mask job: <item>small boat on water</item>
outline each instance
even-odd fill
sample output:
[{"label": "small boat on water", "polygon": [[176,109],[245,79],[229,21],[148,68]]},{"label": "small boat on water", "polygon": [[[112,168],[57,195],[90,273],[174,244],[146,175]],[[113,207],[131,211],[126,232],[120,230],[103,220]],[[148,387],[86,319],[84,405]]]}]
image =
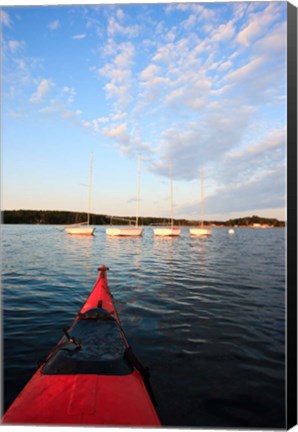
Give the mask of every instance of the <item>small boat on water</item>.
[{"label": "small boat on water", "polygon": [[180,236],[181,234],[181,229],[177,227],[174,227],[173,212],[173,191],[172,170],[172,161],[170,161],[170,186],[171,206],[171,222],[170,226],[161,226],[153,229],[155,237],[156,236],[163,237],[176,236]]},{"label": "small boat on water", "polygon": [[211,229],[208,227],[204,226],[204,179],[203,172],[201,172],[201,220],[200,225],[201,226],[197,227],[190,228],[189,232],[191,237],[206,237],[211,235],[212,233]]},{"label": "small boat on water", "polygon": [[78,235],[82,235],[89,236],[94,234],[95,228],[90,226],[88,220],[87,222],[80,224],[75,224],[72,226],[68,225],[70,226],[65,227],[65,231],[67,234]]},{"label": "small boat on water", "polygon": [[148,368],[144,367],[134,354],[126,338],[113,302],[106,275],[108,268],[101,265],[93,290],[69,327],[63,330],[65,334],[58,343],[50,352],[45,360],[3,416],[2,423],[8,425],[61,425],[76,426],[80,425],[107,426],[121,426],[156,427],[161,426],[155,407],[154,396],[150,385]]},{"label": "small boat on water", "polygon": [[141,236],[143,232],[143,227],[134,226],[130,227],[128,226],[126,227],[121,227],[117,228],[115,227],[106,229],[106,234],[109,236],[127,236],[125,237],[132,236]]},{"label": "small boat on water", "polygon": [[89,185],[88,204],[88,208],[87,221],[66,226],[64,229],[67,234],[83,236],[90,236],[94,234],[95,228],[90,226],[90,215],[91,193],[92,170],[93,155],[94,154],[91,154],[90,159],[90,166]]},{"label": "small boat on water", "polygon": [[157,236],[167,237],[170,236],[180,236],[181,234],[181,229],[177,227],[170,226],[168,227],[162,227],[154,228],[154,234]]},{"label": "small boat on water", "polygon": [[[137,208],[136,215],[135,226],[116,227],[112,227],[106,228],[106,234],[109,236],[119,236],[128,237],[132,236],[136,237],[137,236],[141,236],[143,232],[143,227],[138,226],[139,214],[140,192],[140,158],[139,156],[138,163],[138,183],[137,204]],[[127,219],[116,217],[113,218],[116,219],[124,221]],[[131,224],[131,220],[128,220],[129,224]]]},{"label": "small boat on water", "polygon": [[197,228],[191,228],[190,230],[190,234],[191,236],[195,236],[202,237],[209,236],[213,233],[211,233],[211,229],[207,227],[202,227],[204,226]]}]

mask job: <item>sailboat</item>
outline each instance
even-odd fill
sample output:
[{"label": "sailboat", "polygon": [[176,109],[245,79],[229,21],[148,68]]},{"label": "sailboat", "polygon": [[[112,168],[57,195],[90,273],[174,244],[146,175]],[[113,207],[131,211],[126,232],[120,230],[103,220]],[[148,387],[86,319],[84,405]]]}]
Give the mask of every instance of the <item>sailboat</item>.
[{"label": "sailboat", "polygon": [[204,226],[204,176],[202,170],[201,172],[201,219],[200,226],[198,227],[190,228],[190,234],[191,236],[202,237],[210,236],[212,232],[210,228]]},{"label": "sailboat", "polygon": [[[106,229],[106,234],[109,236],[141,236],[143,232],[143,228],[138,225],[139,218],[140,198],[140,156],[138,159],[138,183],[137,204],[136,217],[135,226],[117,227],[111,227]],[[125,220],[127,219],[119,218],[114,218],[117,219],[121,220]],[[128,223],[131,223],[130,219]]]},{"label": "sailboat", "polygon": [[169,227],[160,227],[154,228],[154,234],[157,236],[180,236],[181,232],[181,229],[177,227],[174,227],[173,220],[173,191],[172,170],[172,161],[170,161],[170,185],[171,205],[171,223]]},{"label": "sailboat", "polygon": [[75,235],[79,235],[90,236],[94,234],[95,228],[90,226],[90,216],[91,194],[91,189],[92,173],[92,169],[93,155],[91,152],[90,161],[90,168],[89,183],[88,204],[88,208],[87,221],[77,224],[70,225],[64,228],[67,234]]}]

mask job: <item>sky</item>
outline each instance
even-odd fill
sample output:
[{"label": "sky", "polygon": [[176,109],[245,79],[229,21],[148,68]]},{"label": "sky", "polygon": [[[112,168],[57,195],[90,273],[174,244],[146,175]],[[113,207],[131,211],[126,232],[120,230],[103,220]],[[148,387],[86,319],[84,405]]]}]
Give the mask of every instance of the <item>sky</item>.
[{"label": "sky", "polygon": [[171,198],[170,163],[172,161],[173,208],[174,217],[196,220],[202,216],[201,187],[200,179],[203,172],[204,216],[205,220],[227,220],[231,218],[256,215],[286,220],[286,166],[287,132],[286,128],[287,74],[286,65],[287,3],[281,2],[132,3],[128,4],[5,6],[1,8],[2,57],[1,136],[1,208],[5,210],[16,209],[88,211],[88,186],[90,171],[90,155],[93,153],[91,199],[91,213],[119,216],[135,216],[137,207],[138,163],[140,159],[140,216],[170,217]]}]

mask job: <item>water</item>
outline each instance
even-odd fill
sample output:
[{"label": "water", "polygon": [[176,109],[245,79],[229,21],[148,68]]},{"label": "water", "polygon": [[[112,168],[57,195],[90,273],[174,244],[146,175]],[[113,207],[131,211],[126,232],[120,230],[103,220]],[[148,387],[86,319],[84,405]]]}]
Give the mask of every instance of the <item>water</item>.
[{"label": "water", "polygon": [[285,229],[236,229],[235,235],[229,235],[227,228],[214,228],[211,238],[189,238],[188,228],[183,228],[181,238],[155,238],[151,227],[146,227],[142,238],[107,238],[104,227],[97,227],[94,238],[80,238],[66,235],[61,227],[49,226],[3,225],[2,230],[2,287],[4,364],[3,371],[4,396],[3,403],[5,411],[35,371],[37,361],[45,356],[62,335],[61,329],[71,322],[90,292],[97,275],[97,269],[102,263],[109,267],[108,280],[125,333],[137,356],[150,368],[152,385],[158,402],[158,411],[162,424],[170,427],[285,428]]}]

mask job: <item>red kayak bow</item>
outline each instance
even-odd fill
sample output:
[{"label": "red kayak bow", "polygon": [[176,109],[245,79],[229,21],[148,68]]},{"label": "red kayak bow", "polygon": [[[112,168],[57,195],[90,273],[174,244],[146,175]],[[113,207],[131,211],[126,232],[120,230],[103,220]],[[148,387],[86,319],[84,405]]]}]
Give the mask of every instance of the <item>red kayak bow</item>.
[{"label": "red kayak bow", "polygon": [[9,424],[84,425],[137,426],[149,426],[156,427],[161,425],[154,406],[154,399],[149,381],[148,369],[143,367],[133,353],[126,339],[117,314],[108,285],[105,266],[101,266],[92,292],[69,328],[64,330],[64,335],[45,360],[4,415],[2,423]]}]

